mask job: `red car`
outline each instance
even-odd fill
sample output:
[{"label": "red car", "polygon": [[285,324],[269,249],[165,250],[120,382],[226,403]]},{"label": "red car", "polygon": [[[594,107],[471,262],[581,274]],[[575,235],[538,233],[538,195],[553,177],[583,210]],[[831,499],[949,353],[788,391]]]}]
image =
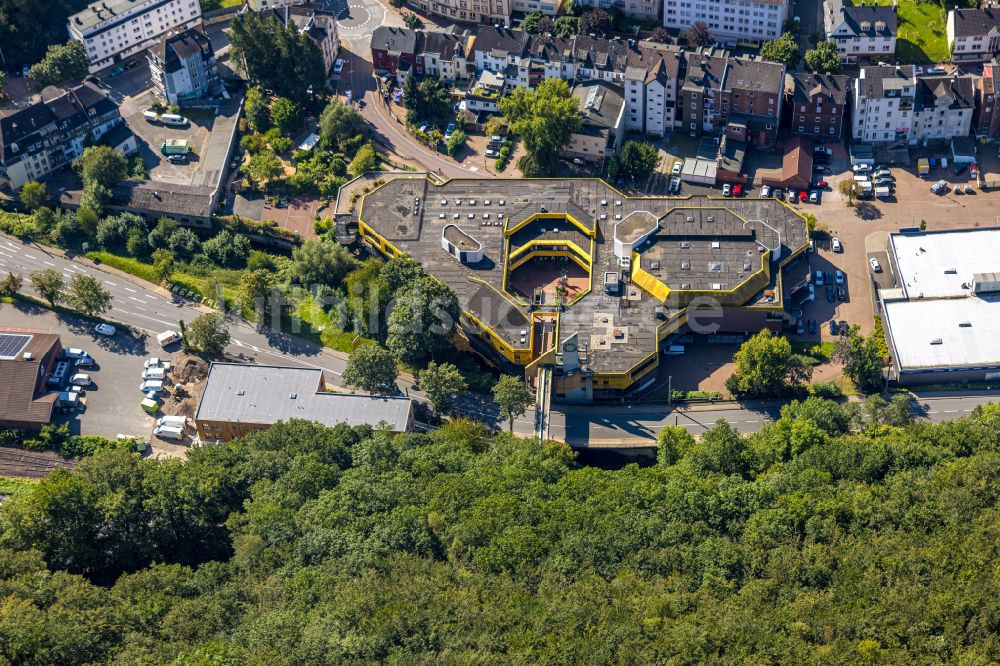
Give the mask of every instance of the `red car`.
[{"label": "red car", "polygon": [[734,187],[733,192],[733,196],[734,196],[738,197],[743,195],[743,192],[742,185],[739,184],[735,184]]},{"label": "red car", "polygon": [[824,188],[828,186],[827,182],[823,180],[819,180],[815,182],[815,187]]},{"label": "red car", "polygon": [[805,191],[800,191],[799,194],[799,198],[800,202],[804,202],[808,201],[808,193]]}]

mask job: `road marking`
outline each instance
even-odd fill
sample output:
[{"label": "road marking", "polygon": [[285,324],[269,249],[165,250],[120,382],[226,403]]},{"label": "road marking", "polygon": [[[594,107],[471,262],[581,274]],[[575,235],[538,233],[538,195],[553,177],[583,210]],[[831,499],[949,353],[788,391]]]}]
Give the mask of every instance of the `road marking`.
[{"label": "road marking", "polygon": [[241,347],[245,347],[244,343],[237,339],[233,339],[232,342],[238,346]]},{"label": "road marking", "polygon": [[46,261],[44,261],[42,262],[49,266],[55,267],[55,264],[51,263],[53,262]]},{"label": "road marking", "polygon": [[943,410],[943,413],[956,413],[960,410]]},{"label": "road marking", "polygon": [[37,260],[38,258],[35,256],[25,253],[25,257],[33,260]]},{"label": "road marking", "polygon": [[105,284],[109,286],[115,287],[119,286],[117,284],[109,281],[105,281]]},{"label": "road marking", "polygon": [[129,299],[139,303],[144,303],[140,299],[133,297],[130,296]]},{"label": "road marking", "polygon": [[139,306],[135,306],[135,307],[137,310],[146,311],[145,308],[143,308]]},{"label": "road marking", "polygon": [[113,308],[112,311],[116,311],[121,312],[127,315],[139,317],[167,325],[175,325],[176,322],[167,321],[144,315],[138,313],[134,313],[117,308]]},{"label": "road marking", "polygon": [[137,293],[137,291],[133,289],[126,287],[124,287],[124,291],[125,290],[132,293]]}]

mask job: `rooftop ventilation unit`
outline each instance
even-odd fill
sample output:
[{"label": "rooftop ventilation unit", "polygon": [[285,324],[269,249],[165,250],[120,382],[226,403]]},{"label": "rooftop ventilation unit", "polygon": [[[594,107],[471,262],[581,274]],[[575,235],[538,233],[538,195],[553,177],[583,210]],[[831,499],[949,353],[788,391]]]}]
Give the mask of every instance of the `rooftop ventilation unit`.
[{"label": "rooftop ventilation unit", "polygon": [[943,340],[940,338],[935,338],[930,341],[931,346],[932,345],[939,345],[943,344]]},{"label": "rooftop ventilation unit", "polygon": [[680,244],[680,248],[683,249],[690,249],[691,246],[689,241],[681,241]]}]

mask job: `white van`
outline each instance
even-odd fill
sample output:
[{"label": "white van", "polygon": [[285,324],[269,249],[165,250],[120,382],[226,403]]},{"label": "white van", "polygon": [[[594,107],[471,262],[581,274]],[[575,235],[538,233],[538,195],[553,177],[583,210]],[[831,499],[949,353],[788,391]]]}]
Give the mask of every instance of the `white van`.
[{"label": "white van", "polygon": [[876,187],[874,190],[875,196],[879,198],[887,198],[891,196],[891,192],[890,188],[886,187]]},{"label": "white van", "polygon": [[852,179],[857,183],[865,183],[870,182],[870,178],[865,174],[856,174]]},{"label": "white van", "polygon": [[153,380],[141,382],[138,388],[143,393],[147,393],[151,391],[159,393],[159,392],[163,391],[164,387],[163,381]]},{"label": "white van", "polygon": [[175,125],[177,126],[186,125],[188,121],[185,117],[179,115],[173,114],[164,114],[160,116],[160,121],[167,125]]},{"label": "white van", "polygon": [[162,439],[172,439],[176,440],[183,438],[183,431],[179,428],[167,426],[158,426],[153,431],[154,435]]},{"label": "white van", "polygon": [[180,333],[172,330],[168,330],[157,335],[156,340],[161,347],[165,347],[174,343],[181,341],[182,337]]},{"label": "white van", "polygon": [[144,381],[157,380],[164,380],[166,375],[164,368],[149,368],[143,371],[142,377]]},{"label": "white van", "polygon": [[143,112],[143,118],[148,122],[152,123],[156,123],[160,121],[160,116],[154,111],[148,110]]},{"label": "white van", "polygon": [[860,186],[861,191],[865,193],[871,193],[873,188],[871,181],[863,181],[865,182],[860,182],[856,183]]},{"label": "white van", "polygon": [[169,427],[183,429],[186,425],[187,421],[187,417],[180,415],[166,415],[157,420],[157,426],[162,427]]}]

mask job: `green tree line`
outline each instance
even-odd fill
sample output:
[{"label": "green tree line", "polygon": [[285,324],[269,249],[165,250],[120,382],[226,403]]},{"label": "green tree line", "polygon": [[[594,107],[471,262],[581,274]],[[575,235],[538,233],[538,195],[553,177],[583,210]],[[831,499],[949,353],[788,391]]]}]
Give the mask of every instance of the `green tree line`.
[{"label": "green tree line", "polygon": [[872,399],[854,407],[813,397],[787,406],[778,419],[753,435],[741,435],[722,421],[696,440],[680,427],[663,431],[657,464],[611,470],[580,466],[567,446],[519,439],[460,420],[432,433],[395,435],[369,428],[331,428],[294,421],[222,446],[194,449],[187,461],[142,459],[124,452],[100,453],[4,502],[0,514],[0,662],[19,664],[153,664],[586,663],[590,664],[815,663],[833,664],[992,663],[1000,659],[997,613],[1000,471],[1000,410],[991,405],[951,424],[912,423],[903,402]]}]

